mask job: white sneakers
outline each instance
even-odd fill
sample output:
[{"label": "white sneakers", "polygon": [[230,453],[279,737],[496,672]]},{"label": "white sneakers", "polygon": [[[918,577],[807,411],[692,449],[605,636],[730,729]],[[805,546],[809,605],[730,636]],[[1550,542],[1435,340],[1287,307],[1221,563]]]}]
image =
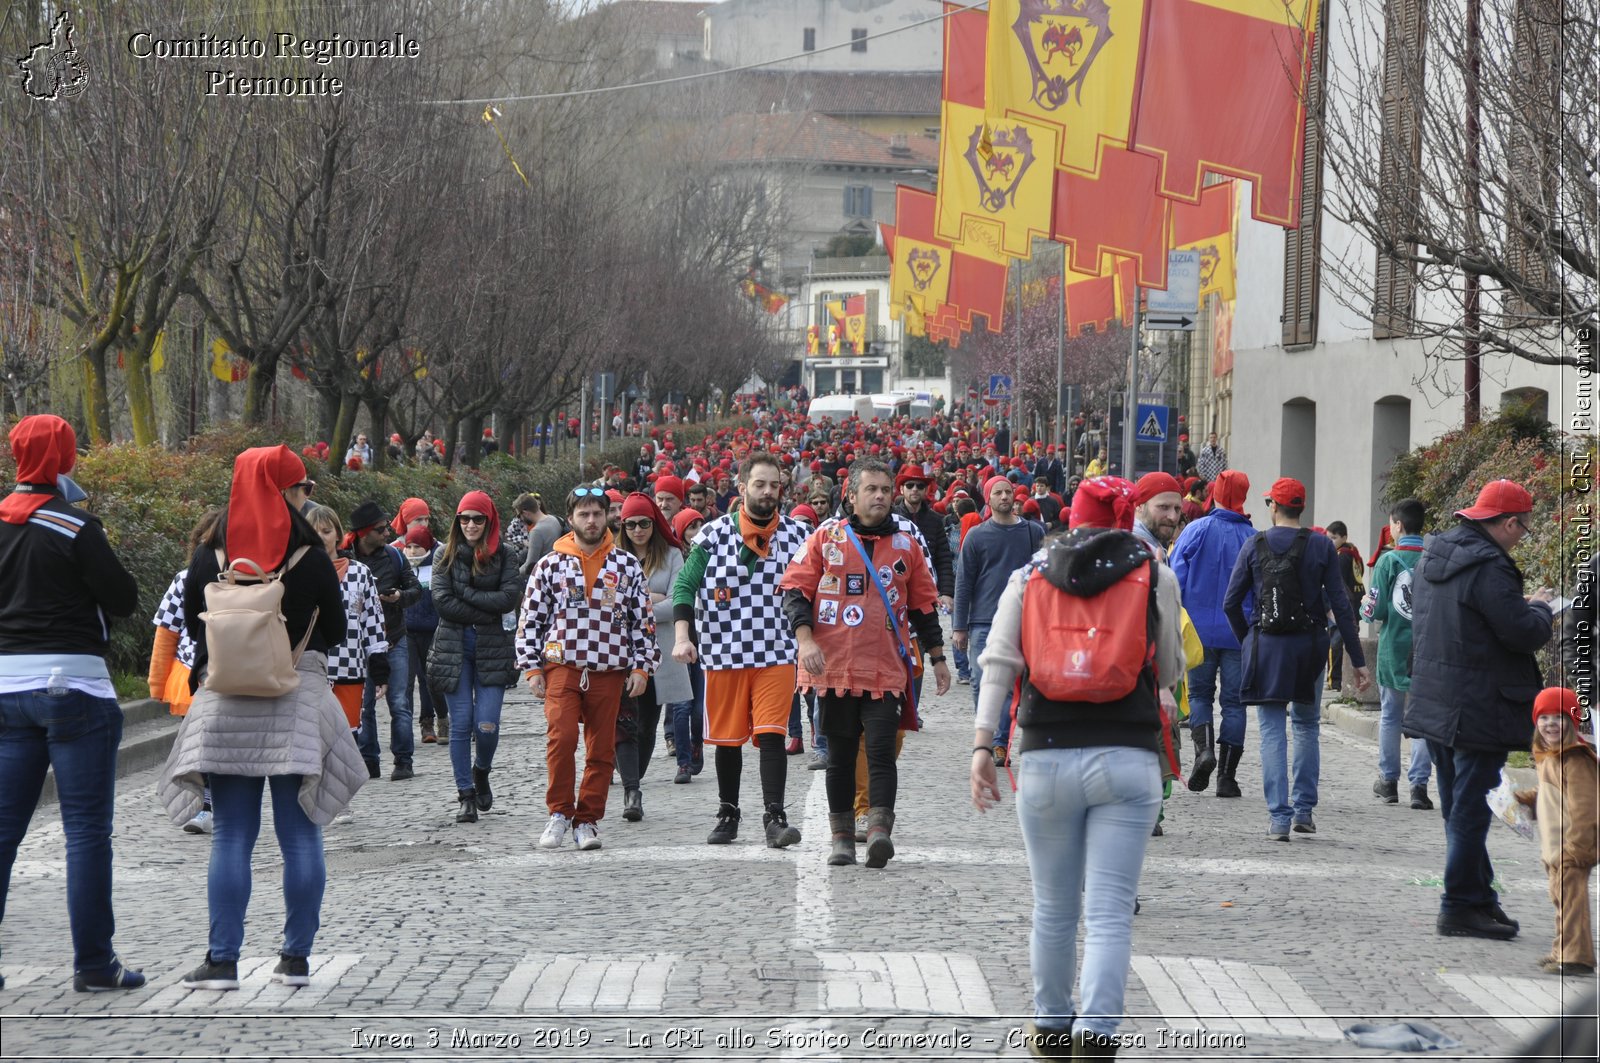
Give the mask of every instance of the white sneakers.
[{"label": "white sneakers", "polygon": [[596,825],[592,823],[581,823],[574,830],[574,837],[576,845],[579,850],[599,850],[603,845],[599,839]]},{"label": "white sneakers", "polygon": [[183,829],[186,833],[197,834],[213,834],[213,813],[207,809],[201,809],[191,820],[184,824]]},{"label": "white sneakers", "polygon": [[550,816],[549,821],[537,844],[541,849],[557,849],[563,845],[570,826],[569,820],[563,814],[555,813]]}]

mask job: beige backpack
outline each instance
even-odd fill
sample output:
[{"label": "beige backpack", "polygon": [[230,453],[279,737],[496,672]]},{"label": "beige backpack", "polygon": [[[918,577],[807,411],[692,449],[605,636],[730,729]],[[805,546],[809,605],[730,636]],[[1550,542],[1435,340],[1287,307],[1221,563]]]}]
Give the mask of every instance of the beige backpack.
[{"label": "beige backpack", "polygon": [[234,696],[276,697],[297,689],[300,680],[295,668],[317,623],[316,609],[303,639],[291,651],[282,604],[284,593],[282,578],[306,553],[309,547],[301,546],[279,570],[267,574],[255,562],[243,558],[228,564],[222,550],[215,551],[221,573],[203,589],[207,608],[200,618],[205,621],[208,662],[203,687],[218,694]]}]

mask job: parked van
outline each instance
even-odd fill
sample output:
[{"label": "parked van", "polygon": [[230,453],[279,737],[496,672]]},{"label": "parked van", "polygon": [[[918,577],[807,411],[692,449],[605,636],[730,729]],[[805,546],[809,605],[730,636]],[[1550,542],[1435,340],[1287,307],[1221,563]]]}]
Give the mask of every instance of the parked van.
[{"label": "parked van", "polygon": [[812,399],[809,406],[808,417],[813,424],[819,424],[825,419],[837,424],[841,424],[853,415],[864,422],[870,422],[874,415],[874,403],[871,397],[863,395],[835,394]]},{"label": "parked van", "polygon": [[896,393],[894,394],[876,394],[871,396],[872,412],[870,416],[886,422],[892,419],[910,414],[913,399],[909,393]]}]

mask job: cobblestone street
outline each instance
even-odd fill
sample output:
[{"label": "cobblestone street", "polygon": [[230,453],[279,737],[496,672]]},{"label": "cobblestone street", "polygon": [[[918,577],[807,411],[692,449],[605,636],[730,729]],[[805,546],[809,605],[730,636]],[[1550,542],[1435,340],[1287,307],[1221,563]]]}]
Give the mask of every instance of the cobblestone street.
[{"label": "cobblestone street", "polygon": [[[980,818],[967,799],[970,688],[927,703],[929,728],[904,746],[894,859],[885,871],[826,867],[823,775],[790,758],[790,811],[805,840],[785,852],[761,844],[754,757],[746,759],[744,828],[735,846],[706,846],[717,805],[712,771],[677,786],[660,747],[644,783],[645,821],[622,823],[616,788],[598,852],[540,851],[533,844],[544,823],[543,715],[524,691],[508,700],[492,810],[477,825],[456,825],[447,747],[419,746],[415,781],[374,781],[357,797],[355,822],[326,830],[329,880],[310,986],[297,990],[269,983],[282,917],[276,847],[264,823],[239,992],[186,992],[177,982],[205,953],[207,839],[174,829],[157,808],[154,770],[120,782],[116,834],[118,950],[151,978],[148,988],[124,995],[72,993],[62,840],[54,806],[44,808],[19,857],[3,934],[5,1058],[397,1057],[402,1058],[845,1059],[1023,1057],[1016,1034],[1029,1010],[1029,881],[1009,788],[999,813]],[[1508,912],[1523,922],[1522,936],[1507,944],[1436,936],[1433,927],[1444,844],[1437,814],[1379,804],[1370,793],[1375,751],[1369,742],[1324,725],[1320,834],[1268,842],[1252,723],[1237,802],[1180,791],[1167,803],[1166,836],[1152,841],[1140,893],[1122,1058],[1377,1058],[1340,1038],[1350,1023],[1418,1018],[1461,1040],[1466,1058],[1505,1055],[1561,1006],[1562,980],[1538,974],[1554,921],[1535,847],[1496,825],[1489,839]]]}]

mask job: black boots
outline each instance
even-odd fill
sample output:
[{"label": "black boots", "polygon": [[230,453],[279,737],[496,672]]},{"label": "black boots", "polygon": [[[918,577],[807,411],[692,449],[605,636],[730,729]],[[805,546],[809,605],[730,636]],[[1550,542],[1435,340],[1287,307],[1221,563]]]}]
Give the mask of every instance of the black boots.
[{"label": "black boots", "polygon": [[478,821],[478,808],[475,790],[468,789],[458,791],[458,799],[460,803],[460,808],[456,817],[456,823],[474,823]]},{"label": "black boots", "polygon": [[770,848],[784,848],[797,843],[801,840],[801,833],[799,829],[789,824],[783,806],[776,804],[767,804],[763,818],[766,842]]},{"label": "black boots", "polygon": [[642,793],[638,788],[625,789],[623,805],[623,819],[628,822],[640,822],[644,816],[642,805]]},{"label": "black boots", "polygon": [[489,781],[490,769],[475,767],[471,768],[475,787],[477,808],[481,811],[487,811],[491,809],[493,802],[493,796]]},{"label": "black boots", "polygon": [[736,806],[723,801],[719,807],[717,821],[707,839],[708,844],[717,845],[730,844],[736,839],[741,816],[740,809]]},{"label": "black boots", "polygon": [[1243,795],[1236,781],[1235,774],[1244,748],[1218,742],[1216,796],[1220,798],[1238,798]]},{"label": "black boots", "polygon": [[881,807],[871,807],[868,812],[868,823],[866,857],[866,867],[876,869],[884,867],[895,852],[891,836],[895,815],[892,809]]},{"label": "black boots", "polygon": [[853,865],[857,862],[855,846],[854,821],[851,813],[829,813],[829,824],[831,836],[831,850],[826,863],[831,866]]},{"label": "black boots", "polygon": [[1187,782],[1188,789],[1193,792],[1203,792],[1209,785],[1212,774],[1217,766],[1217,757],[1213,748],[1214,742],[1214,729],[1212,724],[1190,726],[1191,734],[1194,751],[1194,765]]},{"label": "black boots", "polygon": [[1380,777],[1373,784],[1373,794],[1385,803],[1393,804],[1398,802],[1398,780],[1390,780]]}]

